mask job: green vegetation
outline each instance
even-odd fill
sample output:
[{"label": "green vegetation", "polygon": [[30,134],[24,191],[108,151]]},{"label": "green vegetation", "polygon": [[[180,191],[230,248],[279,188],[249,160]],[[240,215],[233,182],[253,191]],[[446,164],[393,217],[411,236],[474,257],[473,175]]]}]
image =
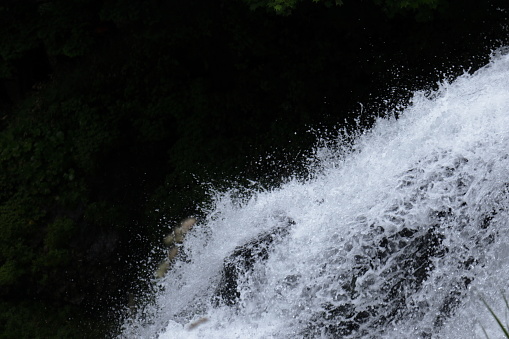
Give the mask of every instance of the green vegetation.
[{"label": "green vegetation", "polygon": [[[508,331],[509,326],[505,325],[504,327],[504,325],[500,319],[489,305],[485,300],[482,300],[484,304],[487,308],[490,313],[496,321],[500,328],[506,338],[509,338],[509,329]],[[503,298],[505,303],[506,309],[509,310],[509,303],[505,295],[503,293]],[[489,338],[486,332],[483,327],[483,330],[487,338],[489,339]]]},{"label": "green vegetation", "polygon": [[[479,2],[415,1],[234,1],[128,2],[117,0],[13,1],[0,5],[0,333],[2,338],[99,338],[112,328],[119,313],[111,309],[127,307],[129,296],[145,288],[159,258],[145,261],[154,245],[182,218],[200,213],[199,204],[207,204],[209,186],[222,187],[248,179],[259,180],[261,186],[272,187],[291,174],[305,176],[304,164],[314,140],[309,127],[333,128],[358,118],[368,126],[374,117],[360,112],[359,101],[371,112],[382,112],[406,101],[411,90],[434,84],[439,78],[460,74],[464,67],[481,67],[496,40],[507,36],[499,24],[507,20],[503,1],[488,1],[481,8]],[[377,106],[380,96],[394,98],[382,106]]]},{"label": "green vegetation", "polygon": [[[408,11],[424,11],[435,10],[439,8],[447,7],[448,0],[372,0],[373,4],[380,7],[388,14],[391,16]],[[265,8],[280,14],[290,14],[293,9],[301,2],[306,0],[242,0],[252,9]],[[307,0],[325,5],[326,7],[339,6],[343,5],[345,1],[343,0]],[[368,4],[365,8],[369,8]]]}]

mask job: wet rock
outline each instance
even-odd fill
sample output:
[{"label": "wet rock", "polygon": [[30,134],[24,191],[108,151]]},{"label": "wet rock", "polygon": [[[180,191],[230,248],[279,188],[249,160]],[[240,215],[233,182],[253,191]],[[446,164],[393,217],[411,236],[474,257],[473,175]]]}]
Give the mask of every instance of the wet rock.
[{"label": "wet rock", "polygon": [[[323,303],[320,311],[313,315],[301,336],[308,338],[322,337],[333,338],[379,338],[389,324],[403,320],[429,318],[434,328],[421,330],[416,336],[428,338],[455,312],[474,277],[471,271],[480,261],[472,255],[495,240],[496,228],[490,226],[495,222],[500,209],[496,206],[507,199],[509,189],[504,184],[499,193],[490,192],[496,207],[478,212],[476,205],[469,205],[466,195],[473,182],[471,176],[462,172],[462,168],[468,164],[468,159],[459,157],[446,166],[438,166],[437,161],[448,155],[444,153],[423,161],[421,165],[404,173],[398,188],[406,198],[386,210],[387,217],[382,217],[379,223],[371,225],[369,233],[343,253],[352,259],[336,272],[328,272],[340,286],[341,299]],[[411,215],[413,207],[429,200],[431,194],[434,202],[426,217],[418,220],[429,220],[429,224],[414,223],[412,227],[404,226],[409,223],[405,216]],[[439,280],[444,291],[442,300],[429,302],[415,297],[424,293],[425,289],[434,283],[428,279],[432,276]],[[437,265],[446,260],[449,271],[437,273]],[[462,240],[447,239],[458,235]],[[425,171],[429,165],[433,171]]]},{"label": "wet rock", "polygon": [[[336,304],[329,303],[322,305],[322,311],[312,317],[310,324],[302,334],[307,338],[313,338],[321,336],[330,337],[360,337],[374,330],[372,328],[366,329],[365,323],[371,322],[369,328],[378,324],[386,324],[397,318],[400,311],[406,306],[407,298],[420,289],[423,282],[428,277],[429,271],[433,269],[433,260],[443,256],[447,250],[442,244],[443,236],[436,231],[436,226],[425,232],[421,232],[406,228],[389,237],[383,237],[378,244],[373,244],[374,251],[369,251],[374,255],[368,256],[360,256],[364,260],[357,260],[358,264],[352,268],[342,288],[348,295],[348,302]],[[369,272],[378,272],[376,279],[383,281],[372,295],[376,295],[376,300],[369,305],[356,305],[356,300],[360,299],[360,295],[369,292],[369,286],[364,286],[358,282]]]},{"label": "wet rock", "polygon": [[265,262],[269,257],[271,251],[277,243],[281,241],[289,232],[291,225],[295,223],[291,219],[285,218],[279,225],[271,230],[261,234],[244,245],[237,247],[224,261],[220,282],[214,297],[214,301],[215,305],[224,304],[231,306],[236,304],[240,296],[240,292],[238,289],[239,279],[251,271],[256,263]]},{"label": "wet rock", "polygon": [[186,219],[182,221],[180,225],[174,229],[171,233],[166,236],[163,240],[164,245],[168,248],[168,252],[167,257],[159,264],[158,268],[154,273],[154,278],[161,278],[165,276],[168,271],[171,267],[176,257],[179,253],[180,248],[184,241],[186,235],[192,227],[196,224],[197,220],[196,218],[192,217]]}]

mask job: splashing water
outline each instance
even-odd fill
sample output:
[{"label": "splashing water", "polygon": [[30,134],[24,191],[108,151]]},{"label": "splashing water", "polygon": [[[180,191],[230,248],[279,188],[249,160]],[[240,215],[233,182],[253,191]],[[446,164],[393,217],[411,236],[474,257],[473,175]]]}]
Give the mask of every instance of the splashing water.
[{"label": "splashing water", "polygon": [[499,55],[488,65],[473,75],[464,75],[451,84],[444,84],[429,97],[417,92],[411,104],[398,119],[379,120],[371,130],[357,138],[346,155],[337,156],[342,150],[321,148],[316,151],[320,164],[313,179],[305,181],[293,180],[270,192],[255,192],[241,203],[230,195],[219,196],[212,211],[190,231],[183,248],[184,253],[171,270],[159,283],[162,290],[152,308],[125,324],[121,337],[132,338],[478,338],[484,337],[481,325],[493,339],[499,335],[499,331],[481,301],[481,296],[497,311],[503,310],[501,292],[509,279],[509,118],[509,55]]}]

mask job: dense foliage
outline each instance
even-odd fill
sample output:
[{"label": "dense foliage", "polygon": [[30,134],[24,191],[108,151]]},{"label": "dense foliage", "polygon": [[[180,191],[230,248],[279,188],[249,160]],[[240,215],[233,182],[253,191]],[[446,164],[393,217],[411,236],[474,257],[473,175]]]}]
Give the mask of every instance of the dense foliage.
[{"label": "dense foliage", "polygon": [[[443,8],[447,6],[448,0],[372,0],[373,4],[382,8],[385,12],[391,16],[400,13],[410,11],[418,12],[423,11],[427,11],[431,9]],[[289,14],[296,7],[298,3],[304,0],[242,0],[249,5],[251,9],[264,8],[279,14]],[[339,6],[343,5],[344,0],[310,0],[316,3],[321,3],[328,7],[335,6]]]},{"label": "dense foliage", "polygon": [[[142,261],[165,232],[180,219],[199,212],[197,205],[207,200],[207,182],[219,187],[231,181],[259,180],[261,185],[273,186],[290,174],[305,175],[301,165],[314,141],[309,127],[333,127],[360,116],[360,103],[376,113],[406,100],[412,89],[428,86],[443,77],[457,75],[466,67],[477,67],[485,63],[488,51],[505,35],[502,25],[507,18],[503,1],[449,3],[445,0],[303,1],[292,0],[196,1],[166,2],[157,1],[129,2],[117,0],[31,0],[6,2],[0,6],[0,244],[0,338],[102,337],[118,315],[109,309],[127,306],[129,293],[137,293],[155,266]],[[373,104],[390,95],[394,99],[379,107]],[[361,113],[362,123],[369,124],[374,117]]]}]

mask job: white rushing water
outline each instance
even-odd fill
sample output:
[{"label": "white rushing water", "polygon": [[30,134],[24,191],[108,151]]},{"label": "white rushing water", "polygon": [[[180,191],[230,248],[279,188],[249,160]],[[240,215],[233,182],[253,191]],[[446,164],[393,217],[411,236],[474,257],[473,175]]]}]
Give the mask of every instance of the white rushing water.
[{"label": "white rushing water", "polygon": [[338,148],[321,148],[316,151],[317,163],[313,180],[293,180],[272,191],[254,193],[242,202],[229,195],[218,196],[214,209],[189,232],[183,246],[183,253],[166,276],[158,282],[163,290],[156,298],[155,304],[124,325],[123,338],[422,338],[484,338],[483,326],[491,338],[501,338],[501,332],[481,301],[483,297],[503,319],[506,311],[502,295],[508,286],[509,274],[509,55],[499,55],[488,65],[472,75],[465,75],[450,84],[444,84],[431,97],[417,92],[411,104],[398,119],[379,120],[371,130],[358,137],[347,153]]}]

